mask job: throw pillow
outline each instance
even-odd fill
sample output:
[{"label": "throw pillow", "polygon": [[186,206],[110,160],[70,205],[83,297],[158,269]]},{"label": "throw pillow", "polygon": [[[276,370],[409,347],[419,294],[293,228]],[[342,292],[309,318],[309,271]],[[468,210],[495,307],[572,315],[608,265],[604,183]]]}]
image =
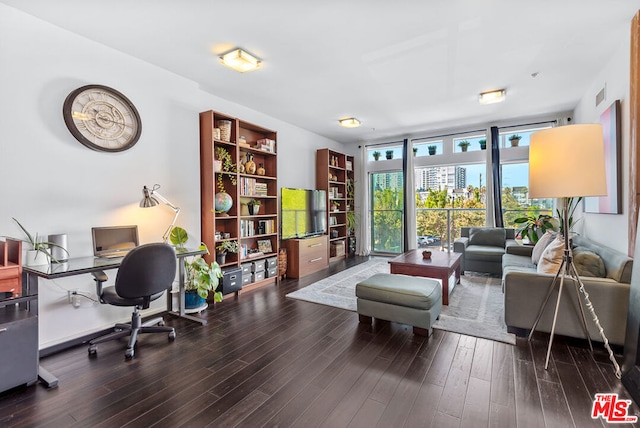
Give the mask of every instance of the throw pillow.
[{"label": "throw pillow", "polygon": [[532,251],[531,257],[532,259],[532,263],[537,265],[539,261],[542,254],[549,244],[556,238],[557,232],[551,231],[547,231],[539,239],[535,245]]},{"label": "throw pillow", "polygon": [[537,272],[539,273],[556,274],[558,271],[562,262],[564,247],[564,238],[559,234],[546,248],[543,252],[537,265]]},{"label": "throw pillow", "polygon": [[572,250],[573,254],[573,261],[579,276],[590,277],[598,277],[602,278],[606,277],[606,270],[603,259],[598,254],[583,247],[577,246]]},{"label": "throw pillow", "polygon": [[469,232],[469,238],[468,245],[476,245],[504,247],[506,242],[506,231],[502,228],[471,228]]}]

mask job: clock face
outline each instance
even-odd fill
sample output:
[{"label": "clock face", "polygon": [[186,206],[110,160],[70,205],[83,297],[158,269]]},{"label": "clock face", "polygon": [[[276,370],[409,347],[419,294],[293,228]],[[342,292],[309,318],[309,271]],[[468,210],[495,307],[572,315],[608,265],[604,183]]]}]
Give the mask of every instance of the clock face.
[{"label": "clock face", "polygon": [[141,119],[135,107],[127,97],[112,88],[100,85],[87,85],[72,91],[67,97],[63,106],[63,115],[65,123],[72,134],[80,143],[93,150],[109,152],[117,152],[129,149],[137,142],[141,134]]}]

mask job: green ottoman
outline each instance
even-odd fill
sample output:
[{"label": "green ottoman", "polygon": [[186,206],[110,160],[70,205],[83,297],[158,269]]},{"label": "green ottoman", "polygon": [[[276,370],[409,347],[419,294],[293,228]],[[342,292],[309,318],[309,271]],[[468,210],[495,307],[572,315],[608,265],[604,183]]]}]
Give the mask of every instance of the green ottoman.
[{"label": "green ottoman", "polygon": [[440,314],[442,306],[442,295],[440,282],[431,278],[403,275],[378,273],[356,285],[357,307],[360,322],[369,323],[375,318],[409,325],[413,327],[414,334],[425,336],[430,336],[432,332],[432,326]]}]

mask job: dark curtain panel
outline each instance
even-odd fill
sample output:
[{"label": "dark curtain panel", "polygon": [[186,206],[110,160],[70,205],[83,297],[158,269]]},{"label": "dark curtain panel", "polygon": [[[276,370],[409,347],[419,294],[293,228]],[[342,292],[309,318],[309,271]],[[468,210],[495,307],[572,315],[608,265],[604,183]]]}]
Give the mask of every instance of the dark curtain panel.
[{"label": "dark curtain panel", "polygon": [[498,227],[504,227],[503,219],[501,195],[501,185],[500,162],[499,131],[498,127],[492,126],[491,129],[491,144],[492,166],[493,194],[494,204],[495,226]]},{"label": "dark curtain panel", "polygon": [[[408,203],[415,202],[415,198],[408,198],[406,186],[406,182],[405,178],[409,172],[408,169],[408,139],[403,139],[403,160],[402,169],[404,178],[403,179],[404,184],[403,207],[403,217],[404,215],[403,223],[406,224],[407,222],[406,216],[408,211]],[[403,230],[404,239],[403,252],[408,252],[408,244],[409,240],[407,227],[404,227]]]}]

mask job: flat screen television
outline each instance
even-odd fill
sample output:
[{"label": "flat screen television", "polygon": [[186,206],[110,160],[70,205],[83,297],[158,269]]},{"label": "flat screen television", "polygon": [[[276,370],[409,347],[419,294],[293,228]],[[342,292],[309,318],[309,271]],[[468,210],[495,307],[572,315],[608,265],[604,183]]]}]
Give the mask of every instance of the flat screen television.
[{"label": "flat screen television", "polygon": [[320,190],[281,188],[281,239],[302,238],[327,233],[327,216],[326,191]]}]

